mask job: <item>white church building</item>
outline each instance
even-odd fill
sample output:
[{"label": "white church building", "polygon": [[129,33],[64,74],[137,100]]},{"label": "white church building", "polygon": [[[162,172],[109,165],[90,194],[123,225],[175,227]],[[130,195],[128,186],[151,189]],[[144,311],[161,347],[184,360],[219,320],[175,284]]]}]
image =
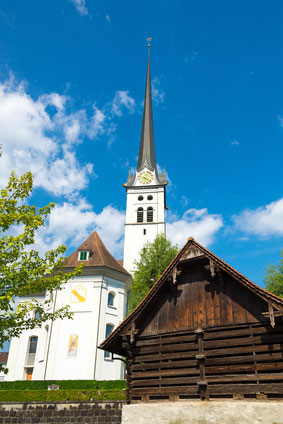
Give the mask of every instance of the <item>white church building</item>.
[{"label": "white church building", "polygon": [[[65,268],[68,272],[81,263],[85,263],[82,274],[65,284],[60,291],[54,293],[52,306],[54,310],[69,304],[74,319],[66,319],[47,322],[40,327],[25,331],[17,338],[12,338],[7,364],[8,374],[4,380],[26,380],[93,379],[102,380],[123,379],[124,369],[122,361],[97,347],[124,318],[127,310],[127,298],[130,288],[131,278],[130,274],[134,267],[134,261],[138,260],[140,250],[147,241],[153,241],[157,234],[165,233],[165,174],[158,174],[155,153],[153,126],[149,45],[148,46],[148,64],[140,147],[137,168],[135,174],[130,173],[125,185],[127,196],[123,265],[112,256],[103,243],[98,234],[94,232],[82,243],[80,247],[65,260]],[[44,301],[44,293],[37,296],[38,301]],[[20,298],[21,303],[29,298]]]}]

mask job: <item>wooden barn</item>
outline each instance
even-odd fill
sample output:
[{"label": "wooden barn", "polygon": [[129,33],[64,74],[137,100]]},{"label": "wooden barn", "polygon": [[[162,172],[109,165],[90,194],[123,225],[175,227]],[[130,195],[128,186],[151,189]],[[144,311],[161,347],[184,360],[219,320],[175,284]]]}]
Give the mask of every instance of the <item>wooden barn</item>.
[{"label": "wooden barn", "polygon": [[126,357],[127,382],[127,402],[162,400],[225,398],[241,399],[246,398],[283,398],[283,300],[259,287],[190,237],[185,245],[167,268],[148,294],[137,307],[101,345],[102,349]]}]

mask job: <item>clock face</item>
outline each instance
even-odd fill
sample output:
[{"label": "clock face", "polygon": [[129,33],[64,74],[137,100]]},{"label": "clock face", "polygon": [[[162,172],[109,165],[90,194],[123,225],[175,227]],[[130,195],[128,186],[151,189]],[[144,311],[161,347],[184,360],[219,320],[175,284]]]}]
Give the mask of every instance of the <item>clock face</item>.
[{"label": "clock face", "polygon": [[153,180],[153,173],[152,173],[148,171],[143,171],[138,175],[138,179],[139,183],[144,184],[148,184],[152,182]]}]

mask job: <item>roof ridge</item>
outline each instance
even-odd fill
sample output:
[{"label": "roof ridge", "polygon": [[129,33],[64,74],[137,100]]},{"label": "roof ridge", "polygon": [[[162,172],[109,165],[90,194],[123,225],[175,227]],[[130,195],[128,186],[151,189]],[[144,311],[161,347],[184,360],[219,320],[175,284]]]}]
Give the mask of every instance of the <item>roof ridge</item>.
[{"label": "roof ridge", "polygon": [[102,241],[99,236],[97,232],[96,231],[94,232],[95,236],[95,242],[97,249],[97,251],[100,257],[102,263],[104,263],[104,258],[102,256],[101,249],[100,251],[100,246],[98,244],[99,239],[101,243]]}]

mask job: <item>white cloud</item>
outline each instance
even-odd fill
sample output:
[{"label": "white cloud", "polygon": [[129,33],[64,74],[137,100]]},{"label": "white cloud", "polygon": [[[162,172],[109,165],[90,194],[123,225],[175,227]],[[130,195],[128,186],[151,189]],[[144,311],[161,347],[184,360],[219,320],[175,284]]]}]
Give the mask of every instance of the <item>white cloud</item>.
[{"label": "white cloud", "polygon": [[160,79],[156,77],[152,80],[151,93],[152,91],[152,99],[156,104],[160,104],[164,103],[165,99],[165,92],[161,89],[160,85],[161,87]]},{"label": "white cloud", "polygon": [[209,214],[206,208],[202,209],[188,209],[180,219],[173,217],[166,227],[167,235],[172,242],[180,247],[185,243],[188,237],[194,237],[199,242],[205,246],[209,246],[212,242],[216,233],[223,225],[223,221],[221,215],[217,214]]},{"label": "white cloud", "polygon": [[97,231],[103,242],[112,255],[118,258],[122,257],[125,215],[124,211],[120,211],[109,204],[98,214],[92,210],[92,206],[83,199],[81,199],[76,203],[65,202],[61,205],[56,205],[50,214],[45,226],[38,231],[34,247],[42,253],[49,249],[55,248],[61,244],[65,244],[69,247],[74,250],[94,231]]},{"label": "white cloud", "polygon": [[193,63],[200,58],[199,57],[199,56],[197,52],[195,50],[192,54],[184,57],[184,61],[186,64]]},{"label": "white cloud", "polygon": [[127,109],[131,114],[135,111],[136,103],[134,99],[129,95],[129,91],[117,91],[111,104],[112,109],[112,113],[120,117],[122,116],[122,113],[123,107]]},{"label": "white cloud", "polygon": [[240,142],[236,140],[232,140],[234,141],[231,141],[231,146],[235,146],[240,145]]},{"label": "white cloud", "polygon": [[28,94],[26,85],[22,83],[17,84],[12,76],[8,81],[0,82],[0,141],[3,152],[0,169],[0,186],[5,185],[13,168],[20,175],[28,171],[32,172],[34,176],[34,186],[42,188],[56,195],[72,196],[80,190],[86,188],[90,175],[94,175],[92,163],[81,164],[76,155],[76,145],[83,142],[84,138],[94,140],[101,135],[106,135],[109,147],[114,140],[117,124],[112,120],[116,117],[121,118],[123,109],[131,113],[135,111],[135,100],[130,96],[128,91],[117,91],[112,102],[105,105],[100,109],[94,104],[87,109],[71,109],[72,101],[70,97],[56,93],[45,94],[37,98],[33,98]]},{"label": "white cloud", "polygon": [[243,211],[238,215],[233,215],[233,220],[235,228],[244,232],[248,234],[251,234],[263,237],[279,236],[283,236],[283,198],[253,210],[248,209]]},{"label": "white cloud", "polygon": [[85,16],[89,14],[88,10],[86,6],[86,1],[84,0],[69,0],[75,7],[78,12],[81,16]]},{"label": "white cloud", "polygon": [[43,188],[56,195],[69,195],[75,191],[85,188],[92,173],[92,164],[88,163],[83,165],[78,162],[73,145],[81,141],[84,136],[94,139],[105,131],[104,125],[106,118],[103,112],[94,106],[89,118],[86,110],[80,110],[68,113],[67,108],[70,101],[68,97],[54,93],[44,95],[34,100],[28,93],[24,84],[16,84],[13,78],[11,79],[0,84],[0,137],[3,153],[1,160],[0,175],[0,185],[5,185],[12,169],[21,174],[30,170],[34,175],[34,186]]},{"label": "white cloud", "polygon": [[111,19],[109,15],[110,14],[106,14],[105,17],[108,23],[111,24]]}]

